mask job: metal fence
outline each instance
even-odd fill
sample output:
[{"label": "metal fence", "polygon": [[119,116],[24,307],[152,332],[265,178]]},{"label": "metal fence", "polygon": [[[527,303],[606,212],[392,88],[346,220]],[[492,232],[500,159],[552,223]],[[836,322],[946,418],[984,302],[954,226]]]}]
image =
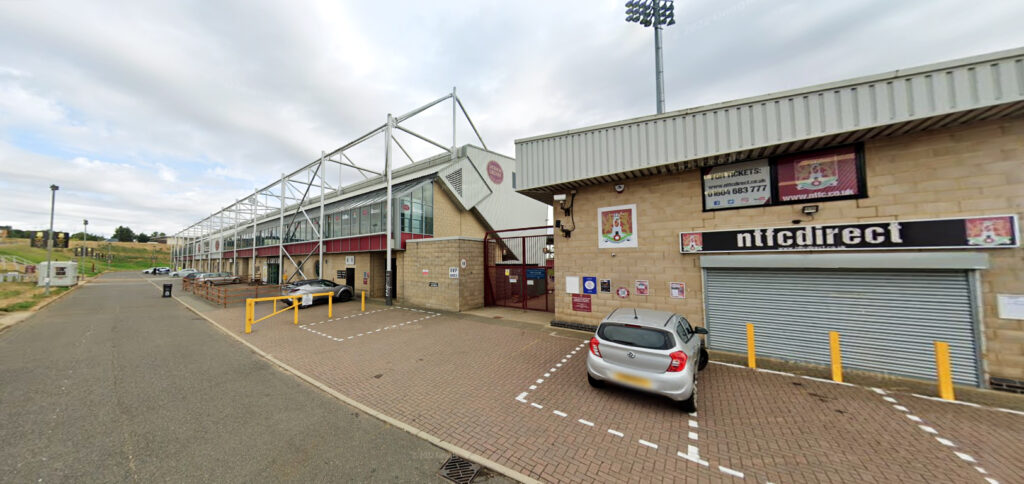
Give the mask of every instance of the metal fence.
[{"label": "metal fence", "polygon": [[531,227],[533,228],[513,229],[487,232],[484,243],[485,277],[485,305],[490,306],[498,306],[554,312],[554,266],[553,237],[550,227]]}]

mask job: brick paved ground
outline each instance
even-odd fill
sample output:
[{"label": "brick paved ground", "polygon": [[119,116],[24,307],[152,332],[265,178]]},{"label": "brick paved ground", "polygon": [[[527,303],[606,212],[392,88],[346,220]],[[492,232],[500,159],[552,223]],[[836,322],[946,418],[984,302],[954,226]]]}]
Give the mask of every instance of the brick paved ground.
[{"label": "brick paved ground", "polygon": [[[301,326],[291,325],[291,312],[257,324],[246,341],[352,399],[450,443],[541,480],[559,482],[715,482],[745,479],[761,482],[841,482],[856,481],[933,482],[985,482],[986,477],[1005,483],[1024,481],[1024,416],[933,401],[905,394],[880,394],[869,389],[714,364],[701,374],[699,412],[692,416],[678,410],[669,401],[617,388],[591,389],[585,380],[586,334],[521,327],[464,316],[368,305],[367,313],[360,313],[358,301],[335,305],[334,320],[328,320],[326,304],[301,311]],[[243,334],[243,308],[215,308],[185,295],[182,299],[227,329]],[[259,305],[257,315],[267,314],[269,305]]]}]

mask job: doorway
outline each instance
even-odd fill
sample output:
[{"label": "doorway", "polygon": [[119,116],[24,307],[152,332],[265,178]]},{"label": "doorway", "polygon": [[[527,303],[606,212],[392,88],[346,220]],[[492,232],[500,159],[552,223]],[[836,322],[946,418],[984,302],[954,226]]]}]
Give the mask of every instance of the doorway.
[{"label": "doorway", "polygon": [[350,267],[345,269],[345,284],[350,287],[355,288],[355,268]]}]

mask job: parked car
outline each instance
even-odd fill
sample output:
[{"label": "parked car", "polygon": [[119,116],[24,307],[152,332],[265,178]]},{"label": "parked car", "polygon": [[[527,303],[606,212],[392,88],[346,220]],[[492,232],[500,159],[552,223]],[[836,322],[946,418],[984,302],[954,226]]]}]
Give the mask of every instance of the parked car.
[{"label": "parked car", "polygon": [[[282,296],[299,296],[307,294],[312,294],[332,292],[334,299],[342,302],[351,300],[354,294],[353,288],[350,286],[336,283],[332,281],[320,279],[312,279],[293,282],[282,286]],[[325,301],[328,296],[314,296],[312,302]],[[300,308],[309,307],[300,304]]]},{"label": "parked car", "polygon": [[181,269],[182,270],[173,271],[169,274],[171,278],[172,277],[184,277],[190,274],[199,272],[195,269],[191,268]]},{"label": "parked car", "polygon": [[613,311],[601,321],[595,335],[591,340],[587,361],[587,378],[591,386],[599,388],[608,382],[635,389],[664,396],[676,401],[685,412],[696,412],[697,394],[697,373],[707,365],[708,356],[701,336],[709,333],[704,327],[692,327],[685,317],[670,312],[645,309],[628,309],[621,308]]},{"label": "parked car", "polygon": [[217,272],[215,273],[203,273],[196,278],[194,282],[209,285],[216,285],[236,283],[240,282],[240,278],[229,272]]},{"label": "parked car", "polygon": [[185,275],[181,278],[184,280],[182,281],[187,280],[191,282],[195,282],[197,278],[206,273],[196,271]]},{"label": "parked car", "polygon": [[170,268],[168,267],[158,267],[153,270],[153,274],[161,274],[166,275],[170,273]]},{"label": "parked car", "polygon": [[165,270],[169,272],[171,270],[167,267],[151,267],[141,272],[144,274],[156,274],[161,273],[157,271],[159,270]]}]

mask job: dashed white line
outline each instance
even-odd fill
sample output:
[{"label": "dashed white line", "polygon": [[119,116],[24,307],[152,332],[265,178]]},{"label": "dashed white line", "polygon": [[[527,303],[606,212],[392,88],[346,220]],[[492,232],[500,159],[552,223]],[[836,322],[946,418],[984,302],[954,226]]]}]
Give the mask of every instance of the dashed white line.
[{"label": "dashed white line", "polygon": [[956,447],[956,445],[951,441],[947,439],[939,437],[936,437],[936,440],[940,443],[946,446],[951,447]]},{"label": "dashed white line", "polygon": [[623,433],[612,429],[608,429],[607,432],[618,437],[623,437],[624,435]]},{"label": "dashed white line", "polygon": [[583,419],[578,419],[577,421],[582,424],[592,427],[594,426],[594,423]]},{"label": "dashed white line", "polygon": [[922,423],[923,423],[923,420],[920,418],[914,415],[909,415],[908,413],[907,418],[915,422]]},{"label": "dashed white line", "polygon": [[567,417],[567,414],[563,412],[556,410],[552,412],[555,414],[561,417]]},{"label": "dashed white line", "polygon": [[543,406],[534,402],[534,403],[529,404],[532,406],[539,409],[543,409]]},{"label": "dashed white line", "polygon": [[721,472],[740,478],[744,478],[744,473],[722,466],[717,467]]},{"label": "dashed white line", "polygon": [[698,428],[698,422],[695,420],[690,419],[688,423],[689,427],[694,428]]},{"label": "dashed white line", "polygon": [[938,434],[938,432],[932,427],[924,425],[919,425],[919,429],[920,428],[924,431],[931,434]]},{"label": "dashed white line", "polygon": [[642,445],[655,449],[658,449],[658,445],[639,438],[638,442]]},{"label": "dashed white line", "polygon": [[909,411],[906,407],[899,405],[893,405],[894,408],[902,412],[909,412]]},{"label": "dashed white line", "polygon": [[691,440],[699,440],[698,435],[696,432],[688,432],[688,438]]},{"label": "dashed white line", "polygon": [[956,455],[963,460],[972,463],[977,463],[977,461],[971,456],[967,454],[960,452],[954,451],[955,456]]},{"label": "dashed white line", "polygon": [[517,396],[516,399],[517,400],[525,403],[525,398],[528,394],[527,392],[523,392]]}]

